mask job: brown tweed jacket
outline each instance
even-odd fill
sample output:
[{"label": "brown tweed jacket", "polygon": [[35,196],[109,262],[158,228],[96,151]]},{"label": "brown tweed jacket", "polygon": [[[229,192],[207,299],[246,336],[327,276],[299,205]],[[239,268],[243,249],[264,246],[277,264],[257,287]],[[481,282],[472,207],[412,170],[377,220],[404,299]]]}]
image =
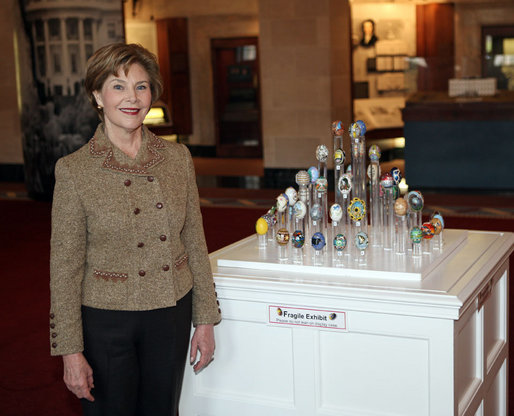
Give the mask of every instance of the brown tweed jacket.
[{"label": "brown tweed jacket", "polygon": [[188,149],[184,145],[163,141],[144,128],[142,145],[135,160],[131,159],[109,141],[101,124],[92,139],[82,148],[58,161],[55,170],[56,182],[52,207],[50,343],[52,356],[79,352],[83,351],[81,305],[112,310],[147,310],[173,306],[193,288],[193,321],[194,325],[217,323],[221,320],[204,235],[193,163]]}]

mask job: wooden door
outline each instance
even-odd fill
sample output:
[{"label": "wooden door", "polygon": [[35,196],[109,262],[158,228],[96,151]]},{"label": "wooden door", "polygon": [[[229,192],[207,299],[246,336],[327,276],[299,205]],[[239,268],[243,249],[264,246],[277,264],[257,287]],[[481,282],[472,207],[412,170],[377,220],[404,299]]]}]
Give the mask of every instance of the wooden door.
[{"label": "wooden door", "polygon": [[233,157],[262,157],[260,87],[258,49],[258,39],[254,37],[243,37],[245,38],[211,39],[211,48],[213,71],[213,81],[215,108],[216,150],[218,156]]},{"label": "wooden door", "polygon": [[420,66],[418,72],[418,90],[423,91],[448,91],[448,80],[454,77],[454,5],[450,3],[443,4],[416,5],[416,14],[417,56],[425,59],[427,66],[426,68]]}]

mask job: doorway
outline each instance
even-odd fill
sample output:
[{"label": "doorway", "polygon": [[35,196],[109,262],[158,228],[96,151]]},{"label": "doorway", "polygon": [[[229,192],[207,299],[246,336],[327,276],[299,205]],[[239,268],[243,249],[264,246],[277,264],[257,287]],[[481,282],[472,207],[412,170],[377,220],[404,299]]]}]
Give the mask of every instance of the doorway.
[{"label": "doorway", "polygon": [[224,157],[262,157],[261,109],[258,46],[258,37],[243,37],[237,38],[211,39],[211,53],[213,64],[213,78],[216,143],[216,155]]}]

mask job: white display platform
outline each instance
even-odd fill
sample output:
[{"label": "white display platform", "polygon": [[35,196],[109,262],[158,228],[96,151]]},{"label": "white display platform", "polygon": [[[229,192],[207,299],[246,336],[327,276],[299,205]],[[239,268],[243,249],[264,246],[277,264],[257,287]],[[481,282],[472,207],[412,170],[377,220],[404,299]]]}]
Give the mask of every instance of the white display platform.
[{"label": "white display platform", "polygon": [[449,255],[420,280],[377,277],[373,273],[345,275],[316,273],[313,266],[291,271],[227,266],[224,260],[244,261],[248,248],[256,239],[252,236],[212,253],[210,257],[223,319],[215,328],[216,345],[215,358],[207,368],[198,374],[186,367],[180,406],[180,416],[472,416],[507,415],[509,257],[514,249],[514,234],[508,233],[468,231],[466,236]]},{"label": "white display platform", "polygon": [[396,254],[393,250],[388,251],[378,248],[370,247],[365,251],[366,263],[360,265],[357,258],[343,255],[335,262],[332,256],[331,247],[325,247],[323,254],[315,258],[315,251],[310,246],[306,246],[300,251],[301,255],[300,260],[296,259],[293,254],[294,248],[289,244],[287,249],[288,255],[286,260],[278,260],[278,245],[274,242],[269,240],[266,248],[259,248],[257,236],[244,240],[237,245],[237,249],[226,252],[216,260],[219,267],[232,267],[267,271],[312,273],[318,275],[353,276],[358,276],[370,278],[378,278],[408,280],[422,280],[439,265],[450,257],[461,244],[465,242],[467,235],[467,230],[446,230],[444,234],[444,246],[443,251],[432,249],[430,254],[423,254],[419,257],[413,257],[411,251],[401,255]]}]

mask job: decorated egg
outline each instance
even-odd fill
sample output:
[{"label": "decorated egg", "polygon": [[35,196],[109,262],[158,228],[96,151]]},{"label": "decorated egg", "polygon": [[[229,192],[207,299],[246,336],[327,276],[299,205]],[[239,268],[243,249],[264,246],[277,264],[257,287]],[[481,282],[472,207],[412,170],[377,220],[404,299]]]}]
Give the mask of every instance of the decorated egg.
[{"label": "decorated egg", "polygon": [[380,174],[380,165],[378,164],[369,164],[367,170],[367,172],[368,178],[374,181],[378,180],[378,178]]},{"label": "decorated egg", "polygon": [[262,218],[267,222],[268,226],[268,228],[274,226],[276,223],[276,218],[274,214],[270,213],[270,211],[269,211],[260,218]]},{"label": "decorated egg", "polygon": [[333,245],[336,251],[342,251],[346,248],[347,242],[346,237],[344,236],[345,235],[340,233],[336,235],[333,240]]},{"label": "decorated egg", "polygon": [[409,206],[412,211],[422,211],[424,204],[424,200],[422,195],[420,191],[414,190],[415,191],[410,191],[407,195],[407,199]]},{"label": "decorated egg", "polygon": [[352,166],[350,163],[347,167],[346,172],[347,174],[352,175]]},{"label": "decorated egg", "polygon": [[364,250],[368,247],[369,241],[368,236],[365,232],[361,231],[355,235],[355,246],[360,250]]},{"label": "decorated egg", "polygon": [[304,233],[300,230],[296,230],[292,235],[291,242],[292,240],[292,245],[296,248],[302,248],[304,245],[305,241],[305,237]]},{"label": "decorated egg", "polygon": [[336,165],[340,165],[344,164],[345,160],[345,152],[341,149],[336,149],[334,152],[334,162]]},{"label": "decorated egg", "polygon": [[423,236],[423,238],[428,240],[433,238],[433,237],[435,233],[435,227],[430,222],[426,222],[422,224],[421,228]]},{"label": "decorated egg", "polygon": [[423,235],[423,234],[422,230],[418,227],[413,227],[410,231],[410,238],[413,243],[417,244],[421,242]]},{"label": "decorated egg", "polygon": [[366,127],[365,123],[361,120],[357,120],[356,123],[360,127],[361,135],[364,136],[367,130]]},{"label": "decorated egg", "polygon": [[444,220],[441,214],[437,211],[436,211],[432,214],[430,222],[434,225],[435,229],[435,235],[439,235],[444,228]]},{"label": "decorated egg", "polygon": [[381,156],[381,150],[379,146],[375,144],[371,145],[368,151],[368,154],[371,161],[375,162],[379,161],[379,160]]},{"label": "decorated egg", "polygon": [[343,215],[343,211],[341,205],[340,205],[336,203],[330,207],[330,218],[335,222],[339,222],[341,219]]},{"label": "decorated egg", "polygon": [[316,180],[315,187],[316,191],[320,193],[325,193],[327,190],[328,186],[328,182],[326,178],[322,176],[321,176]]},{"label": "decorated egg", "polygon": [[280,228],[277,232],[276,236],[276,240],[278,244],[283,246],[288,244],[290,237],[290,235],[287,229],[285,228]]},{"label": "decorated egg", "polygon": [[380,182],[383,188],[387,189],[392,187],[394,185],[394,181],[392,176],[390,172],[385,172],[381,177]]},{"label": "decorated egg", "polygon": [[403,198],[399,198],[395,200],[394,205],[394,211],[398,216],[402,216],[406,215],[408,207],[408,205],[407,201]]},{"label": "decorated egg", "polygon": [[316,151],[316,158],[319,162],[323,162],[322,163],[327,161],[329,154],[329,152],[327,146],[323,144],[319,145],[318,144]]},{"label": "decorated egg", "polygon": [[361,132],[361,128],[360,125],[355,122],[350,125],[350,127],[349,132],[351,137],[356,138],[362,136]]},{"label": "decorated egg", "polygon": [[293,206],[296,202],[298,198],[298,195],[296,189],[292,187],[288,187],[285,191],[285,193],[288,198],[288,202],[290,206]]},{"label": "decorated egg", "polygon": [[320,204],[314,203],[316,204],[313,204],[310,210],[310,216],[313,221],[318,221],[322,219],[323,217],[323,213]]},{"label": "decorated egg", "polygon": [[293,211],[296,218],[301,219],[302,219],[305,217],[307,210],[306,204],[301,200],[298,200],[293,207]]},{"label": "decorated egg", "polygon": [[343,174],[339,179],[338,184],[338,188],[340,192],[344,195],[344,194],[348,195],[350,192],[352,187],[352,183],[351,176],[348,174]]},{"label": "decorated egg", "polygon": [[276,199],[276,205],[278,212],[284,212],[286,209],[288,205],[288,198],[286,194],[285,193],[281,193]]},{"label": "decorated egg", "polygon": [[321,250],[325,247],[326,243],[326,242],[325,238],[321,232],[316,232],[312,237],[311,241],[312,247],[316,250]]},{"label": "decorated egg", "polygon": [[333,122],[332,123],[332,134],[335,136],[342,136],[344,132],[344,129],[342,121],[338,120]]},{"label": "decorated egg", "polygon": [[310,182],[314,184],[319,177],[319,172],[317,168],[313,166],[309,168],[308,171],[310,178]]},{"label": "decorated egg", "polygon": [[355,221],[360,221],[365,217],[366,213],[366,203],[362,200],[358,198],[353,198],[350,204],[347,209],[351,219]]},{"label": "decorated egg", "polygon": [[261,217],[257,220],[256,225],[257,226],[255,226],[257,234],[262,235],[266,234],[268,230],[268,223],[265,218]]},{"label": "decorated egg", "polygon": [[310,177],[309,173],[305,170],[300,170],[296,175],[296,183],[300,186],[305,186],[309,185],[310,181]]},{"label": "decorated egg", "polygon": [[396,167],[393,167],[390,172],[393,178],[394,184],[397,185],[399,184],[402,178],[402,175],[400,169]]}]

